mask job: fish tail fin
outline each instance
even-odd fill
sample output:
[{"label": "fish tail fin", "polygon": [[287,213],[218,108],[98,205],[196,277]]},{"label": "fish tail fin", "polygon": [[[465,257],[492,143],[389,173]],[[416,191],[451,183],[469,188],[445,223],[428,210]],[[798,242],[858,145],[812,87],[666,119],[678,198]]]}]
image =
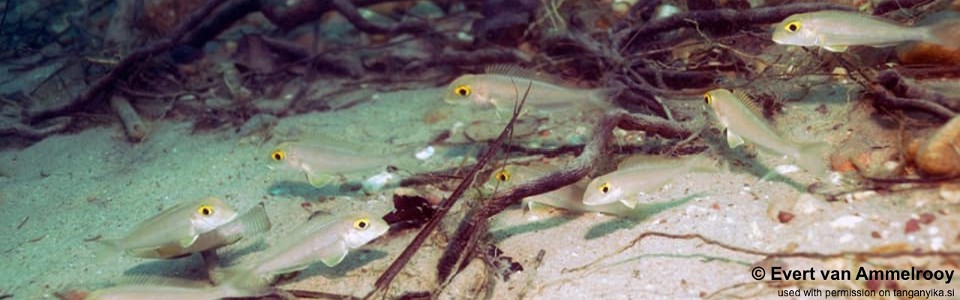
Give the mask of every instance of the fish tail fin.
[{"label": "fish tail fin", "polygon": [[613,101],[619,94],[625,90],[625,86],[613,86],[609,87],[602,87],[589,90],[586,103],[593,106],[602,107],[608,107],[612,105]]},{"label": "fish tail fin", "polygon": [[719,164],[719,162],[711,158],[705,154],[699,154],[692,158],[687,162],[688,169],[691,171],[707,173],[716,173],[721,171]]},{"label": "fish tail fin", "polygon": [[211,281],[215,283],[217,287],[224,287],[229,290],[232,295],[247,297],[261,296],[272,292],[270,285],[271,281],[261,276],[258,276],[251,270],[242,266],[238,266],[220,269],[211,270],[209,276]]},{"label": "fish tail fin", "polygon": [[102,264],[107,262],[112,259],[115,259],[123,253],[123,249],[119,243],[119,240],[115,239],[102,239],[94,244],[94,256],[98,264]]},{"label": "fish tail fin", "polygon": [[949,21],[945,21],[928,27],[929,28],[927,41],[930,42],[947,47],[955,49],[960,49],[960,20],[953,20]]},{"label": "fish tail fin", "polygon": [[829,144],[821,142],[808,143],[800,144],[798,148],[798,153],[795,158],[796,164],[802,168],[814,174],[819,175],[825,174],[826,170],[826,163],[823,157],[826,152],[829,148]]},{"label": "fish tail fin", "polygon": [[265,210],[263,202],[258,205],[228,224],[223,226],[221,234],[229,240],[237,240],[242,237],[267,232],[272,228],[272,224]]}]

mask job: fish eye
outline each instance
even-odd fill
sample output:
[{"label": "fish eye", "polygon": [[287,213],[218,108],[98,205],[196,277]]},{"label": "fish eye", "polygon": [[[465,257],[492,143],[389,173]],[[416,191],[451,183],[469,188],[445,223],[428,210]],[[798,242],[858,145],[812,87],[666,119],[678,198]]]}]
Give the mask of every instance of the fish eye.
[{"label": "fish eye", "polygon": [[369,221],[365,218],[361,218],[354,221],[354,228],[362,230],[368,228],[369,226]]},{"label": "fish eye", "polygon": [[465,97],[470,95],[471,94],[471,90],[470,86],[466,85],[459,85],[454,89],[454,93],[458,95],[463,96]]},{"label": "fish eye", "polygon": [[798,21],[794,21],[787,23],[784,28],[786,31],[790,32],[794,32],[798,31],[801,27],[801,23]]},{"label": "fish eye", "polygon": [[501,182],[505,182],[510,180],[511,176],[510,172],[506,170],[502,170],[496,174],[496,179]]},{"label": "fish eye", "polygon": [[706,104],[710,105],[711,104],[713,100],[713,96],[711,94],[707,93],[705,94],[704,95],[704,99]]},{"label": "fish eye", "polygon": [[212,206],[208,205],[203,205],[199,207],[197,211],[200,215],[205,216],[209,216],[213,214],[214,212],[214,210]]},{"label": "fish eye", "polygon": [[271,153],[271,158],[276,161],[280,161],[284,160],[286,155],[284,151],[282,150],[276,150]]},{"label": "fish eye", "polygon": [[603,183],[599,188],[598,190],[603,194],[607,194],[610,190],[610,188],[611,188],[609,183]]}]

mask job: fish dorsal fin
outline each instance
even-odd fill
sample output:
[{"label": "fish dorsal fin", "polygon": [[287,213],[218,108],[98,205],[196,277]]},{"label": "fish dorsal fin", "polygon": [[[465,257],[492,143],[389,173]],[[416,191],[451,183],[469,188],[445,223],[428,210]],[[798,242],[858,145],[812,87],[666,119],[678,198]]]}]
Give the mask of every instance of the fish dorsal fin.
[{"label": "fish dorsal fin", "polygon": [[510,64],[493,64],[491,65],[487,65],[484,70],[486,74],[503,75],[517,77],[524,79],[536,80],[560,85],[563,82],[554,77],[535,70]]},{"label": "fish dorsal fin", "polygon": [[735,90],[737,91],[733,91],[734,96],[749,110],[754,113],[758,116],[762,117],[763,115],[762,111],[757,103],[754,98],[740,90]]}]

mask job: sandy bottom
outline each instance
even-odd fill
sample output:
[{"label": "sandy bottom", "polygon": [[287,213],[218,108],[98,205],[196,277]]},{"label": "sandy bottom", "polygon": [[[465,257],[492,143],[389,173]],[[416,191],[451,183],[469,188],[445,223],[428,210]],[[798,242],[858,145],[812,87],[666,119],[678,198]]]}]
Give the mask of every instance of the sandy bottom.
[{"label": "sandy bottom", "polygon": [[[830,202],[805,192],[805,186],[817,180],[802,172],[788,175],[789,180],[761,181],[743,165],[776,165],[782,159],[762,152],[756,159],[745,159],[736,151],[712,150],[714,157],[741,157],[731,170],[716,174],[688,174],[653,197],[676,199],[700,192],[704,195],[636,222],[595,214],[525,213],[519,208],[508,210],[493,220],[490,238],[508,255],[525,267],[506,282],[491,277],[476,260],[440,296],[444,298],[471,298],[483,295],[484,286],[494,299],[563,299],[571,296],[608,299],[777,298],[781,289],[862,289],[873,283],[863,280],[822,280],[820,270],[897,269],[957,270],[955,260],[938,255],[885,258],[832,255],[843,252],[957,251],[960,225],[955,199],[946,190],[930,187],[895,193],[860,193],[845,200]],[[192,134],[189,123],[167,121],[151,122],[149,139],[139,144],[128,144],[119,126],[89,129],[77,134],[51,137],[26,149],[0,152],[0,221],[3,259],[0,263],[0,292],[16,299],[52,298],[54,292],[70,289],[90,290],[113,285],[130,276],[149,275],[203,279],[203,266],[198,256],[168,261],[122,257],[104,265],[92,256],[96,238],[119,236],[141,221],[178,202],[210,196],[220,197],[242,212],[263,201],[275,227],[261,242],[229,248],[247,254],[274,241],[316,211],[334,215],[362,208],[383,213],[391,209],[392,189],[366,195],[311,188],[297,172],[269,168],[268,153],[278,141],[318,133],[392,145],[423,145],[455,123],[488,116],[444,108],[435,90],[376,94],[370,101],[342,110],[282,118],[266,142],[262,136],[240,137],[230,131]],[[817,87],[801,102],[790,102],[775,125],[796,139],[828,141],[836,152],[865,153],[881,161],[890,159],[896,148],[897,129],[875,120],[868,106],[849,104],[846,87]],[[371,289],[374,281],[414,236],[413,231],[389,234],[353,254],[334,269],[318,264],[285,283],[283,287],[362,296]],[[391,287],[396,294],[434,289],[435,259],[440,255],[439,239],[431,239]],[[772,265],[794,270],[817,269],[817,280],[770,281]],[[953,282],[904,280],[880,285],[902,289],[956,289],[960,275]],[[709,243],[701,239],[652,236],[634,242],[644,232],[692,234],[751,252]],[[439,155],[424,164],[426,169],[455,166],[460,161]],[[753,280],[751,270],[758,265],[766,269],[765,281]],[[811,252],[807,255],[767,258],[768,254]],[[684,106],[699,107],[701,100],[691,98]],[[919,228],[906,228],[911,219],[920,220]],[[590,125],[570,125],[575,133]],[[793,216],[783,223],[781,211]]]}]

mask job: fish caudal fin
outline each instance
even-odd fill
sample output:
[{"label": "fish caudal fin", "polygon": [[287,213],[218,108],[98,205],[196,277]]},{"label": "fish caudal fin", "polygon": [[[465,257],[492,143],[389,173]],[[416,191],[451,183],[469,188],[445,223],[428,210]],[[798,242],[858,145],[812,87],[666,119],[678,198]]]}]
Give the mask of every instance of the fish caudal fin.
[{"label": "fish caudal fin", "polygon": [[826,173],[826,163],[823,157],[829,146],[828,144],[821,142],[800,144],[798,148],[798,153],[794,158],[797,165],[811,173],[818,175],[822,175]]},{"label": "fish caudal fin", "polygon": [[231,243],[235,242],[244,237],[269,231],[272,226],[264,207],[263,202],[249,210],[249,211],[217,229],[222,236]]},{"label": "fish caudal fin", "polygon": [[242,266],[236,266],[222,269],[218,269],[210,271],[209,277],[218,287],[224,287],[232,292],[232,294],[248,297],[261,296],[270,293],[271,289],[270,286],[273,280],[271,276],[264,277],[253,273],[253,271]]},{"label": "fish caudal fin", "polygon": [[929,31],[928,37],[926,41],[954,49],[960,49],[960,20],[950,20],[933,25],[928,27]]},{"label": "fish caudal fin", "polygon": [[119,240],[113,239],[102,239],[94,244],[94,255],[97,263],[100,264],[105,263],[109,261],[118,257],[123,254],[124,250],[119,244]]},{"label": "fish caudal fin", "polygon": [[244,232],[248,234],[253,234],[267,232],[272,228],[272,224],[265,210],[263,203],[260,203],[242,216],[238,218],[238,220],[244,229]]},{"label": "fish caudal fin", "polygon": [[699,154],[694,157],[690,158],[687,164],[688,170],[694,172],[713,173],[720,172],[719,162],[715,160],[704,154]]}]

